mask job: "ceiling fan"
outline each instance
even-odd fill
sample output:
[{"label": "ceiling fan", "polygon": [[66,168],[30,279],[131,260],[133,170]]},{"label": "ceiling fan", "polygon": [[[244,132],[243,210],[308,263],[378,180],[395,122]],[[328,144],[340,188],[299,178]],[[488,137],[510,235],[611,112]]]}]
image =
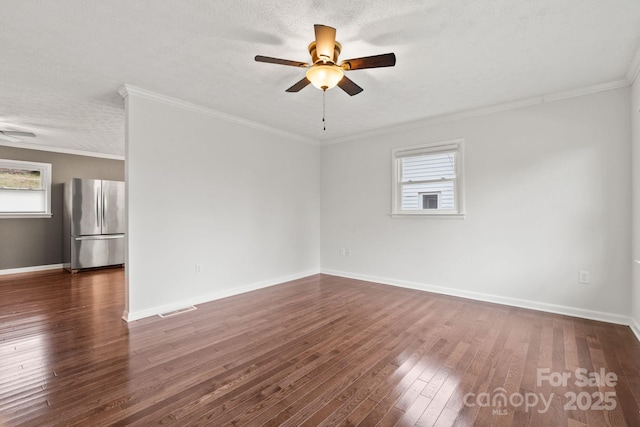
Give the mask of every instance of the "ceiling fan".
[{"label": "ceiling fan", "polygon": [[36,134],[32,132],[16,131],[4,130],[0,130],[0,140],[5,140],[11,142],[20,142],[22,137],[36,137]]},{"label": "ceiling fan", "polygon": [[352,96],[364,91],[361,87],[344,75],[344,71],[394,66],[396,61],[395,53],[391,53],[344,60],[338,64],[338,59],[342,46],[336,40],[336,29],[328,26],[316,24],[314,28],[315,32],[315,40],[307,47],[312,59],[311,63],[288,60],[257,55],[254,61],[283,65],[308,68],[305,77],[286,90],[288,92],[297,92],[310,84],[324,91],[337,86]]}]

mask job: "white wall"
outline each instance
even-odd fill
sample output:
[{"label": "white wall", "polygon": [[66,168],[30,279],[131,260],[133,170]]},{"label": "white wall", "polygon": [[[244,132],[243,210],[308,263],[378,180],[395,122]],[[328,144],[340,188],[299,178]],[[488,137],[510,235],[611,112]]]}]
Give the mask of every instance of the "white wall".
[{"label": "white wall", "polygon": [[632,198],[633,204],[633,261],[632,296],[632,316],[636,335],[640,338],[640,79],[636,78],[635,82],[632,87],[632,105],[631,109],[632,123],[632,148],[633,194]]},{"label": "white wall", "polygon": [[[322,271],[426,289],[622,322],[629,313],[640,320],[640,271],[635,270],[632,290],[631,185],[631,89],[624,88],[586,96],[391,133],[321,148],[206,114],[131,93],[127,99],[127,174],[129,205],[128,316],[130,320],[315,273],[322,266]],[[466,139],[466,220],[390,219],[391,148],[458,138]],[[640,126],[634,114],[634,165],[640,165]],[[578,285],[578,270],[591,271],[591,285]],[[633,88],[634,113],[640,108],[638,83]],[[351,257],[340,256],[340,248],[350,249]],[[639,258],[640,239],[636,239],[635,259]],[[195,263],[202,263],[202,273],[195,274]],[[640,228],[636,214],[634,236]],[[634,183],[639,183],[640,173],[634,174]]]},{"label": "white wall", "polygon": [[[126,165],[128,192],[128,259],[126,270],[129,291],[126,318],[131,320],[315,273],[319,271],[319,147],[224,120],[209,114],[151,99],[129,91],[127,98],[127,132]],[[202,273],[196,274],[196,263],[202,264]]]},{"label": "white wall", "polygon": [[[370,137],[360,140],[323,147],[321,151],[321,265],[324,272],[409,286],[615,321],[624,323],[631,310],[629,299],[631,278],[631,197],[629,87],[590,95]],[[457,138],[465,138],[466,220],[418,218],[394,219],[389,217],[391,202],[391,148]],[[590,271],[591,285],[578,284],[578,270]],[[352,256],[341,256],[340,248],[350,249]]]}]

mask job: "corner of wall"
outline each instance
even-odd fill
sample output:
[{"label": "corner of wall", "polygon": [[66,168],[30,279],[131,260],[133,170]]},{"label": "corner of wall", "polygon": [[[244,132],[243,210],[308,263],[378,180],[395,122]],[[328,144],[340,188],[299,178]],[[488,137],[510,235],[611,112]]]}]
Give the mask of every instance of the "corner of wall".
[{"label": "corner of wall", "polygon": [[[631,310],[632,328],[640,341],[640,79],[637,78],[637,71],[634,75],[634,81],[631,90],[631,145],[632,193],[632,268],[631,291]],[[638,57],[640,58],[640,49]]]}]

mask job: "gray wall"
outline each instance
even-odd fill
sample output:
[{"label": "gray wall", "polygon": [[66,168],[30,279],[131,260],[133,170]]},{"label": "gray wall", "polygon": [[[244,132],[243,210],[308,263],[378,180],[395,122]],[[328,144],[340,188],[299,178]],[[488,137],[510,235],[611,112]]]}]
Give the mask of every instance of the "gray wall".
[{"label": "gray wall", "polygon": [[62,260],[62,227],[63,183],[73,178],[86,178],[116,180],[124,181],[124,161],[57,153],[0,146],[0,158],[5,159],[52,163],[52,187],[51,200],[53,217],[49,218],[0,219],[0,270],[43,265],[60,264]]}]

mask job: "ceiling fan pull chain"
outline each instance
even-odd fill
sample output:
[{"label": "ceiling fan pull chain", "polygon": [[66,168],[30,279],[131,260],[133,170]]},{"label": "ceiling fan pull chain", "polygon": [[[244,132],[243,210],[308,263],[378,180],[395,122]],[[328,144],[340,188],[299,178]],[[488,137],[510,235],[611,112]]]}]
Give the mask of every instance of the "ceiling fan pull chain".
[{"label": "ceiling fan pull chain", "polygon": [[322,119],[323,123],[323,130],[326,131],[326,119],[325,121],[326,113],[326,103],[325,99],[326,95],[326,89],[324,89],[323,92],[323,115]]}]

